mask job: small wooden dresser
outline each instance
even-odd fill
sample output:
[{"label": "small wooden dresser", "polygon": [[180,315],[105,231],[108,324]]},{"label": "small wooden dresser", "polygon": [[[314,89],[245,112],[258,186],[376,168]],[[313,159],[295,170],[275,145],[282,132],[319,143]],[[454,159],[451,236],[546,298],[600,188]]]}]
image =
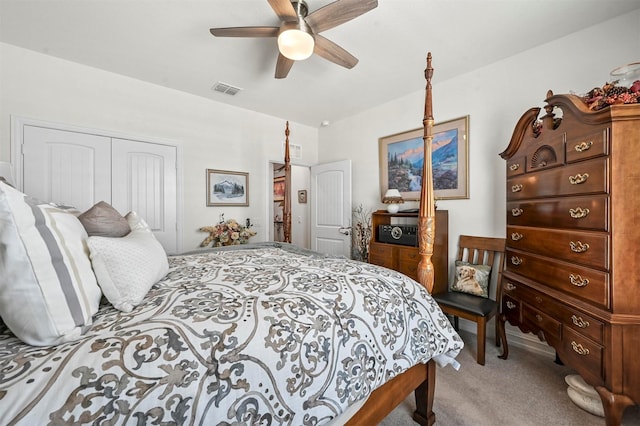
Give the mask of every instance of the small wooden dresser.
[{"label": "small wooden dresser", "polygon": [[[380,241],[379,226],[393,224],[395,219],[418,219],[418,213],[401,213],[391,214],[384,210],[378,210],[372,214],[372,236],[369,249],[369,263],[375,264],[396,270],[418,281],[417,269],[420,258],[418,246],[385,243]],[[434,250],[432,260],[434,267],[434,285],[433,292],[446,290],[448,283],[448,210],[436,210]]]},{"label": "small wooden dresser", "polygon": [[[618,105],[591,112],[580,98],[572,95],[554,95],[549,91],[545,115],[540,118],[540,108],[533,108],[526,112],[516,125],[510,144],[501,155],[507,162],[507,264],[500,287],[501,304],[500,327],[503,334],[505,320],[525,331],[534,333],[554,347],[563,363],[573,368],[599,392],[604,405],[607,425],[619,425],[625,407],[640,403],[640,105]],[[509,354],[505,344],[504,359]]]}]

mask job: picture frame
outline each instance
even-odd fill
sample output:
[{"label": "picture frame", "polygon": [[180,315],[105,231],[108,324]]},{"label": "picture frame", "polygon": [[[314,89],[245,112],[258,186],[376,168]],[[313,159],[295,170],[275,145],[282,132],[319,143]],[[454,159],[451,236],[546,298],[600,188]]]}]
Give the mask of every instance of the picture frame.
[{"label": "picture frame", "polygon": [[[433,128],[432,151],[432,162],[434,193],[436,200],[460,199],[469,199],[468,142],[469,115],[435,124]],[[388,189],[398,189],[405,201],[416,201],[420,200],[422,171],[424,159],[424,128],[415,129],[379,138],[380,189],[382,198]]]},{"label": "picture frame", "polygon": [[307,190],[298,190],[298,203],[302,204],[306,204],[307,202]]},{"label": "picture frame", "polygon": [[206,169],[207,206],[249,206],[249,173],[211,169]]},{"label": "picture frame", "polygon": [[283,201],[285,196],[285,178],[286,177],[283,176],[279,177],[275,177],[273,180],[273,201],[275,202],[279,201]]}]

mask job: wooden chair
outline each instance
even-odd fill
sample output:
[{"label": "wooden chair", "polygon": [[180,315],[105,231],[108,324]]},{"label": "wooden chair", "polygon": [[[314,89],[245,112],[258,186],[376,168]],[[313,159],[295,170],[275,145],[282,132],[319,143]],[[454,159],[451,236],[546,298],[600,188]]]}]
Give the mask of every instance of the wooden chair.
[{"label": "wooden chair", "polygon": [[[486,323],[497,314],[499,302],[492,299],[454,291],[450,289],[446,292],[432,295],[445,313],[454,317],[454,328],[458,330],[458,317],[477,322],[477,363],[485,365],[485,353]],[[459,241],[459,246],[457,259],[476,265],[487,265],[491,266],[489,278],[489,295],[491,295],[493,282],[495,281],[499,287],[504,263],[505,238],[498,238],[480,237],[461,235]],[[500,337],[496,320],[496,346],[500,345]],[[499,291],[494,292],[497,296]]]}]

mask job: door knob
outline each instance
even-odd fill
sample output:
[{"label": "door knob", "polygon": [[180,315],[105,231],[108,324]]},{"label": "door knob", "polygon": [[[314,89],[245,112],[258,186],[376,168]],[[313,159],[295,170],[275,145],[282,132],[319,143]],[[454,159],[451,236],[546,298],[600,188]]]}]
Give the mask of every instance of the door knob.
[{"label": "door knob", "polygon": [[340,233],[346,235],[350,235],[350,227],[340,227],[339,230]]}]

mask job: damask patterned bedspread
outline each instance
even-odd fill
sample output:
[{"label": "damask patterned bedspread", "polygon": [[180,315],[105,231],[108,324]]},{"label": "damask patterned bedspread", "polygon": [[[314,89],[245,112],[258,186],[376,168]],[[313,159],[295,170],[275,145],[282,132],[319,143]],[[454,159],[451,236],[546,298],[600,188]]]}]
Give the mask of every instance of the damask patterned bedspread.
[{"label": "damask patterned bedspread", "polygon": [[23,344],[0,322],[0,424],[34,425],[55,424],[159,424],[222,425],[252,424],[327,425],[349,405],[368,396],[375,388],[412,366],[434,358],[442,364],[454,361],[463,344],[440,309],[419,284],[401,274],[372,265],[293,250],[284,245],[225,250],[171,257],[169,275],[153,287],[142,304],[127,315],[105,303],[82,340],[53,347],[34,347]]}]

